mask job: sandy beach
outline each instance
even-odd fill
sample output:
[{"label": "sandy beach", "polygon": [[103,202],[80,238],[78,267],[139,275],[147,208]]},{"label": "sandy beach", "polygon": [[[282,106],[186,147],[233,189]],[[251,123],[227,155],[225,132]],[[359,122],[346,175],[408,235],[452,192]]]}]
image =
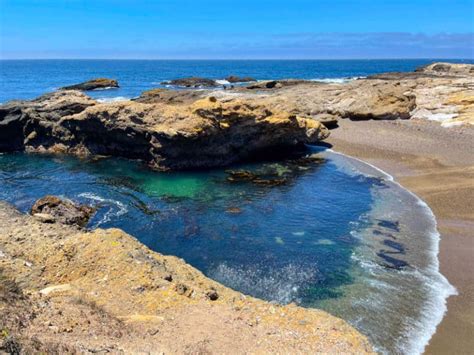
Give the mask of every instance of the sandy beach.
[{"label": "sandy beach", "polygon": [[459,295],[448,298],[448,311],[426,349],[427,354],[471,354],[474,346],[474,276],[472,272],[474,265],[474,138],[474,128],[470,126],[444,128],[435,122],[414,119],[407,121],[359,121],[341,120],[338,128],[332,131],[328,141],[335,150],[362,159],[386,171],[405,187],[415,193],[427,203],[435,214],[441,236],[439,259],[441,272],[457,289]]}]

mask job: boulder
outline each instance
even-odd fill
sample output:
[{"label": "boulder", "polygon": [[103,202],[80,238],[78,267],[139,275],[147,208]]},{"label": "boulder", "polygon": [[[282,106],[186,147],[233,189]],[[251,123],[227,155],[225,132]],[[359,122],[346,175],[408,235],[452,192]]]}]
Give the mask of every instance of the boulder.
[{"label": "boulder", "polygon": [[231,75],[226,78],[227,81],[231,83],[236,83],[253,82],[257,80],[251,77],[243,77],[235,76]]},{"label": "boulder", "polygon": [[87,91],[101,89],[118,88],[119,86],[118,81],[113,79],[101,78],[96,78],[98,79],[93,79],[85,82],[73,85],[62,87],[61,90],[76,90]]},{"label": "boulder", "polygon": [[218,83],[214,80],[205,78],[195,77],[188,77],[190,78],[185,78],[175,79],[170,81],[162,82],[163,85],[171,85],[185,87],[191,87],[195,88],[202,87],[217,87]]},{"label": "boulder", "polygon": [[51,223],[58,222],[63,224],[72,225],[79,227],[85,227],[87,224],[90,218],[95,212],[94,208],[84,205],[77,204],[69,200],[61,199],[55,196],[48,195],[36,201],[31,210],[31,213],[35,218],[44,223]]}]

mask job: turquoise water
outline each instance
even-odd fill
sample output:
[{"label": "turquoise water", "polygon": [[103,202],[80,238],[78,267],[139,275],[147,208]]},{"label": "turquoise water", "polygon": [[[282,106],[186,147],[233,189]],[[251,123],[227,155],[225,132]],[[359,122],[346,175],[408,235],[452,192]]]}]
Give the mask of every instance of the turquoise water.
[{"label": "turquoise water", "polygon": [[[438,61],[437,59],[424,59],[398,60],[177,60],[14,60],[0,60],[0,103],[15,99],[31,99],[63,86],[77,83],[97,77],[117,78],[121,87],[117,89],[88,92],[92,96],[99,99],[130,98],[138,96],[142,91],[160,87],[163,81],[192,76],[198,76],[221,80],[231,75],[250,76],[258,80],[293,78],[341,81],[345,79],[392,71],[412,71],[419,66]],[[474,63],[474,60],[454,60],[454,62]]]},{"label": "turquoise water", "polygon": [[445,297],[453,290],[438,271],[437,254],[438,237],[431,212],[418,198],[401,188],[386,175],[364,164],[332,152],[312,148],[307,157],[290,159],[279,163],[272,162],[241,165],[204,172],[161,173],[149,171],[138,163],[117,159],[83,161],[72,158],[19,154],[0,155],[0,200],[7,200],[26,213],[36,199],[47,194],[54,194],[99,207],[88,227],[119,227],[133,235],[152,249],[162,253],[179,256],[208,276],[234,289],[260,298],[285,304],[293,301],[303,306],[322,308],[349,321],[369,337],[380,352],[418,353],[422,351],[445,309]]}]

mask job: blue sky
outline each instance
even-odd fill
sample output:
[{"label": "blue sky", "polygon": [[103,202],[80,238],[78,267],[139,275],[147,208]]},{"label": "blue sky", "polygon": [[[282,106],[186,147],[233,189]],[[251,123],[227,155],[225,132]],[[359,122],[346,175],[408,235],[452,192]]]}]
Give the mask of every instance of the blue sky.
[{"label": "blue sky", "polygon": [[0,58],[108,58],[251,59],[280,58],[285,59],[338,58],[474,58],[474,0],[325,0],[188,0],[0,0]]}]

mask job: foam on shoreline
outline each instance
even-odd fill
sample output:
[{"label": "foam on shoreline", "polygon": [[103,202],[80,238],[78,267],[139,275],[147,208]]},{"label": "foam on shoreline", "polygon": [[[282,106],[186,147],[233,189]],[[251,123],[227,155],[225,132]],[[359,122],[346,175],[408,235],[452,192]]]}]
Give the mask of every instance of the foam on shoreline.
[{"label": "foam on shoreline", "polygon": [[422,316],[414,326],[405,332],[406,340],[400,346],[406,354],[422,354],[443,318],[447,310],[447,298],[458,294],[456,289],[446,278],[440,271],[438,255],[439,253],[439,244],[441,236],[437,229],[437,222],[434,214],[426,202],[412,192],[405,188],[395,180],[393,176],[376,166],[358,158],[330,149],[323,149],[331,153],[340,155],[353,160],[372,169],[381,174],[384,180],[399,188],[416,200],[416,204],[420,206],[423,212],[430,222],[429,230],[430,250],[430,254],[431,258],[429,268],[426,269],[424,273],[419,272],[418,277],[425,280],[431,291],[430,302],[423,304]]}]

